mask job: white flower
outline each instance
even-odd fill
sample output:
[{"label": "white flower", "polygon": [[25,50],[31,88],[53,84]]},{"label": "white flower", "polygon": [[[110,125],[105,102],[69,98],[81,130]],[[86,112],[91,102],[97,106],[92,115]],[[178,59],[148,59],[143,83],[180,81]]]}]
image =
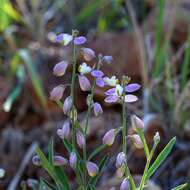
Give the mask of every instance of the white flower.
[{"label": "white flower", "polygon": [[5,175],[5,170],[1,168],[0,169],[0,178],[3,178]]},{"label": "white flower", "polygon": [[114,86],[113,87],[117,85],[119,81],[118,80],[116,77],[117,76],[112,76],[111,78],[107,77],[104,77],[103,79],[106,84],[110,86]]},{"label": "white flower", "polygon": [[89,66],[84,62],[79,66],[78,71],[81,73],[79,74],[85,75],[83,74],[87,74],[91,72],[92,68]]},{"label": "white flower", "polygon": [[117,84],[115,89],[116,93],[119,97],[122,96],[123,91],[123,87],[119,84]]}]

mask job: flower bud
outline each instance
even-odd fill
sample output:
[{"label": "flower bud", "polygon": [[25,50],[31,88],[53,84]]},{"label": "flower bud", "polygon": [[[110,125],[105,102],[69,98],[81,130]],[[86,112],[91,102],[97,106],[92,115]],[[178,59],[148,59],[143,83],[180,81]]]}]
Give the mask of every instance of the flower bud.
[{"label": "flower bud", "polygon": [[118,178],[122,178],[124,176],[125,172],[125,166],[124,165],[122,166],[116,170],[116,175]]},{"label": "flower bud", "polygon": [[68,62],[66,61],[61,61],[61,62],[56,64],[53,69],[53,74],[57,76],[63,76],[65,73],[68,66]]},{"label": "flower bud", "polygon": [[3,178],[5,175],[5,170],[2,168],[0,168],[0,178]]},{"label": "flower bud", "polygon": [[61,156],[56,155],[56,156],[53,157],[53,165],[56,166],[62,166],[67,164],[68,162],[69,161],[65,158]]},{"label": "flower bud", "polygon": [[88,78],[83,75],[79,75],[79,84],[82,91],[90,91],[91,87],[91,85],[88,79]]},{"label": "flower bud", "polygon": [[138,136],[140,135],[134,134],[130,136],[133,143],[135,147],[139,149],[143,148],[143,144],[140,137]]},{"label": "flower bud", "polygon": [[144,128],[144,123],[140,118],[135,115],[132,115],[131,120],[132,126],[134,129],[138,128],[143,130]]},{"label": "flower bud", "polygon": [[92,49],[88,48],[83,48],[81,49],[82,55],[83,55],[85,60],[87,61],[91,61],[94,57],[95,59],[95,53]]},{"label": "flower bud", "polygon": [[65,100],[63,106],[63,111],[65,115],[69,115],[70,112],[72,107],[72,100],[71,96],[68,96]]},{"label": "flower bud", "polygon": [[89,161],[86,163],[86,165],[89,176],[93,177],[97,175],[99,170],[98,166],[94,163]]},{"label": "flower bud", "polygon": [[127,178],[125,178],[122,182],[120,186],[120,190],[128,190],[129,188],[129,182]]},{"label": "flower bud", "polygon": [[76,138],[78,146],[82,149],[85,145],[86,144],[84,136],[81,131],[77,131]]},{"label": "flower bud", "polygon": [[75,152],[74,151],[70,153],[69,161],[71,168],[75,169],[77,164],[77,156]]},{"label": "flower bud", "polygon": [[39,183],[38,182],[37,180],[30,178],[28,179],[27,179],[26,183],[28,187],[35,189],[37,188]]},{"label": "flower bud", "polygon": [[108,55],[107,55],[105,56],[104,56],[102,60],[103,62],[108,64],[112,63],[113,59],[113,57]]},{"label": "flower bud", "polygon": [[103,112],[102,108],[100,104],[96,102],[95,104],[94,102],[93,109],[94,107],[94,112],[95,116],[98,116],[103,113]]},{"label": "flower bud", "polygon": [[155,134],[153,140],[154,138],[154,143],[157,144],[160,142],[160,137],[159,132],[155,132],[157,133]]},{"label": "flower bud", "polygon": [[105,144],[109,146],[110,146],[114,143],[115,137],[115,129],[112,129],[110,130],[104,135],[103,140],[103,144]]},{"label": "flower bud", "polygon": [[125,153],[124,152],[120,152],[117,156],[116,161],[116,168],[120,168],[123,164],[125,164],[127,159]]},{"label": "flower bud", "polygon": [[58,129],[57,131],[57,135],[62,139],[69,138],[70,132],[70,123],[69,122],[65,122],[63,125],[62,129]]},{"label": "flower bud", "polygon": [[74,40],[74,44],[77,45],[81,45],[85,43],[87,41],[85,37],[83,36],[77,36],[79,37],[75,37]]},{"label": "flower bud", "polygon": [[40,166],[41,165],[41,161],[39,157],[40,156],[35,155],[34,157],[33,155],[32,162],[33,164],[37,166]]},{"label": "flower bud", "polygon": [[59,85],[55,87],[54,87],[50,94],[50,99],[55,101],[59,101],[62,97],[65,89],[65,86],[63,85]]}]

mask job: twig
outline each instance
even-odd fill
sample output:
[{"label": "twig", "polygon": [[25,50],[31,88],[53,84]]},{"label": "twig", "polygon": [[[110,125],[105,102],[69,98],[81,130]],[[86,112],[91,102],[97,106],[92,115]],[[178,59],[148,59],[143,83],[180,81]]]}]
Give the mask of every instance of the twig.
[{"label": "twig", "polygon": [[31,159],[32,156],[35,151],[36,147],[37,147],[37,143],[35,141],[29,148],[26,153],[17,172],[10,183],[7,189],[8,190],[15,190],[23,173],[26,167]]}]

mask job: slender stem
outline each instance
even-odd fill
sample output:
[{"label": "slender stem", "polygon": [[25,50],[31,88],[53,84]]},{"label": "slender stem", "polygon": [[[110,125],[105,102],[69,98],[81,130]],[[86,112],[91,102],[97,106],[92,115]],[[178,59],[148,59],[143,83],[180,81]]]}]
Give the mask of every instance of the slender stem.
[{"label": "slender stem", "polygon": [[126,121],[127,123],[126,118],[126,107],[125,98],[125,94],[126,94],[124,90],[123,94],[122,107],[122,132],[123,146],[123,151],[127,156],[127,145],[126,138],[127,128]]},{"label": "slender stem", "polygon": [[72,125],[73,126],[72,129],[72,143],[75,148],[75,141],[76,135],[75,124],[74,113],[75,96],[74,98],[75,91],[75,87],[76,73],[76,66],[77,62],[76,53],[76,47],[74,43],[73,44],[73,64],[72,77],[71,86],[71,90],[72,106],[72,111],[71,115]]},{"label": "slender stem", "polygon": [[[87,113],[86,115],[86,119],[84,131],[84,134],[85,142],[87,138],[87,131],[90,117],[92,109],[93,100],[94,90],[95,92],[96,80],[94,77],[93,82],[90,95],[90,101],[88,107]],[[86,142],[85,143],[83,150],[83,155],[84,163],[86,163],[87,159],[87,153]],[[86,169],[84,169],[84,179],[85,183],[84,184],[86,190],[86,183],[87,185],[86,178],[87,178],[86,175],[87,175],[86,173]],[[97,65],[97,69],[100,69],[100,65],[101,61],[100,59]]]}]

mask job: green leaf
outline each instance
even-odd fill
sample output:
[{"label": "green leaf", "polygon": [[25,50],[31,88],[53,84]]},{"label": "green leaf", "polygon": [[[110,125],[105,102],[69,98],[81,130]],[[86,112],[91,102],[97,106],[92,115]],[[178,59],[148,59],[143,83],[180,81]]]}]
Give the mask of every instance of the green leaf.
[{"label": "green leaf", "polygon": [[53,165],[54,149],[54,145],[53,138],[51,138],[50,141],[48,149],[48,159],[50,164]]},{"label": "green leaf", "polygon": [[187,187],[188,184],[186,183],[181,185],[180,185],[174,188],[171,189],[173,190],[181,190]]},{"label": "green leaf", "polygon": [[104,145],[102,145],[97,148],[89,155],[88,160],[90,160],[100,152],[108,146],[106,145],[102,144]]},{"label": "green leaf", "polygon": [[25,64],[30,76],[32,84],[36,93],[40,100],[43,106],[46,102],[46,97],[44,91],[40,77],[37,72],[34,66],[35,65],[29,52],[27,49],[20,49],[15,55],[12,60],[11,65],[12,72],[13,71],[15,71],[17,67],[20,63],[20,61],[23,61]]},{"label": "green leaf", "polygon": [[150,153],[149,154],[149,149],[147,143],[143,132],[142,129],[141,129],[137,127],[136,126],[136,131],[140,137],[141,141],[142,141],[144,150],[147,158],[148,158]]},{"label": "green leaf", "polygon": [[52,190],[56,190],[56,188],[51,185],[46,181],[43,179],[41,179],[40,182],[39,186],[39,190],[45,190],[43,189]]},{"label": "green leaf", "polygon": [[158,156],[152,165],[148,170],[147,174],[146,179],[147,180],[153,175],[158,168],[164,161],[171,151],[176,141],[176,137],[173,138],[169,141],[171,142],[169,142]]}]

